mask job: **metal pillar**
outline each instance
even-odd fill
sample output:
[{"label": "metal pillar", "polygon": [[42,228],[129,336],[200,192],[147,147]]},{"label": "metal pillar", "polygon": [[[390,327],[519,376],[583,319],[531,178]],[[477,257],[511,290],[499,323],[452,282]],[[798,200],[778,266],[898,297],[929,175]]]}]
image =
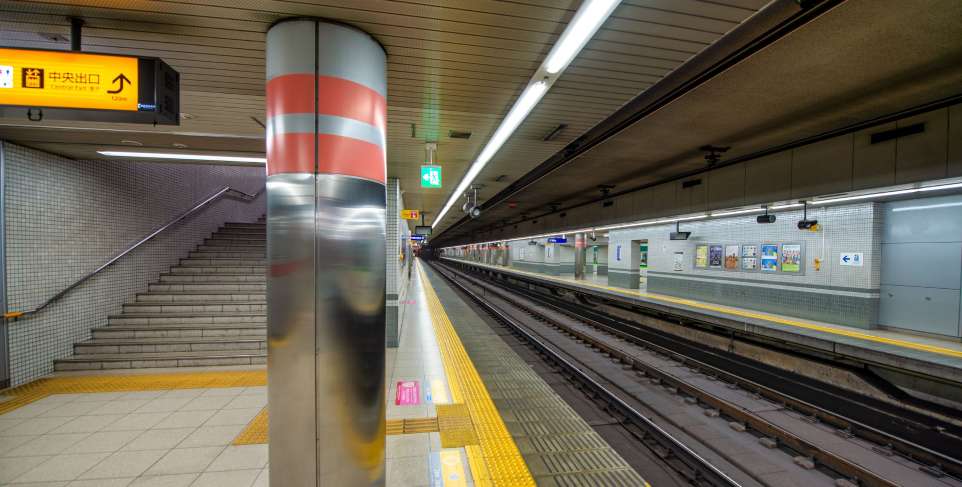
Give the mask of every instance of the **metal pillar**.
[{"label": "metal pillar", "polygon": [[367,34],[350,26],[313,19],[288,19],[272,25],[267,34],[267,125],[268,356],[271,486],[383,486],[385,434],[385,211],[386,57],[383,48]]},{"label": "metal pillar", "polygon": [[575,279],[585,279],[586,250],[586,237],[584,233],[577,233],[575,236]]}]

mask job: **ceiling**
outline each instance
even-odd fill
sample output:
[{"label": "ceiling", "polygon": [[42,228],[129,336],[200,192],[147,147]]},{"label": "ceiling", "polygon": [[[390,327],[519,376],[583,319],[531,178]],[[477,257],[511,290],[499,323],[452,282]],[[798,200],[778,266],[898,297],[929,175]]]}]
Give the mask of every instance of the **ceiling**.
[{"label": "ceiling", "polygon": [[[97,159],[96,150],[127,148],[138,142],[143,148],[171,150],[174,144],[185,144],[190,152],[209,151],[242,155],[264,152],[264,37],[272,21],[291,16],[318,16],[350,23],[370,32],[388,51],[388,176],[400,178],[406,207],[426,211],[429,223],[547,54],[579,6],[581,0],[349,0],[278,1],[274,0],[194,0],[190,2],[155,0],[0,1],[0,46],[69,49],[69,15],[84,18],[83,50],[160,57],[182,74],[182,111],[190,116],[179,127],[0,119],[0,137],[77,159]],[[482,198],[498,192],[754,14],[768,0],[625,0],[617,9],[479,177]],[[420,189],[419,171],[428,141],[438,141],[437,161],[444,167],[444,189]],[[567,125],[552,141],[542,139],[561,123]],[[443,229],[461,217],[453,210],[439,227]],[[472,133],[468,140],[449,138],[451,130]]]},{"label": "ceiling", "polygon": [[548,213],[551,202],[562,202],[562,209],[600,199],[599,185],[614,185],[615,192],[654,184],[707,168],[699,147],[708,144],[732,147],[723,160],[742,156],[962,93],[962,3],[957,0],[848,0],[646,116],[504,201],[488,205],[478,220],[466,220],[439,237],[444,241],[475,241],[483,232],[507,219],[513,225],[524,211],[531,219]]}]

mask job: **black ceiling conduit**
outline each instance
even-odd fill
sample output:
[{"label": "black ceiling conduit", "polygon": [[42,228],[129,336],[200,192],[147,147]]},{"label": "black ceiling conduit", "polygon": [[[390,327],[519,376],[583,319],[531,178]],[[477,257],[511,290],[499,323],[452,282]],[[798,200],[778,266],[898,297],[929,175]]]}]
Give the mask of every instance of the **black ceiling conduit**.
[{"label": "black ceiling conduit", "polygon": [[[742,24],[627,103],[623,107],[570,143],[566,147],[490,198],[481,206],[482,210],[487,210],[503,202],[557,170],[592,148],[601,143],[740,62],[844,2],[846,0],[824,0],[816,2],[799,2],[795,0],[777,0],[748,19]],[[463,217],[436,237],[443,245],[443,236],[455,228],[472,220],[467,217]]]}]

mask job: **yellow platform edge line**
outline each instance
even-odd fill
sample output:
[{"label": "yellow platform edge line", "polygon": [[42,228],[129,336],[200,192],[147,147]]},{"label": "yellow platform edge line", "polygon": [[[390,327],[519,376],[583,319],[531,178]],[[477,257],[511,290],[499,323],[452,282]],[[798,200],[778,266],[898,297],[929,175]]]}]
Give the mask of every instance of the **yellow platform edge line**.
[{"label": "yellow platform edge line", "polygon": [[55,394],[98,393],[208,388],[248,387],[267,386],[266,370],[247,371],[178,372],[159,374],[84,375],[52,377],[44,378],[0,392],[0,393],[11,398],[0,403],[0,415]]},{"label": "yellow platform edge line", "polygon": [[[233,445],[267,444],[269,439],[269,409],[265,406],[242,430],[232,441]],[[386,435],[390,436],[408,434],[439,432],[437,417],[424,417],[420,418],[390,419],[386,420]]]},{"label": "yellow platform edge line", "polygon": [[[560,283],[571,284],[602,289],[629,296],[648,298],[656,301],[660,301],[729,314],[746,318],[753,318],[783,325],[868,341],[958,358],[962,358],[962,351],[955,350],[937,346],[897,339],[888,338],[861,332],[830,327],[781,317],[760,312],[751,312],[720,305],[715,305],[681,298],[677,298],[659,294],[636,291],[586,282],[579,282],[575,283],[569,280],[513,269],[508,271],[524,275],[552,280]],[[470,264],[475,264],[493,268],[502,269],[498,267],[467,261],[463,261]]]},{"label": "yellow platform edge line", "polygon": [[426,298],[453,402],[467,404],[480,444],[464,446],[472,474],[476,486],[534,486],[535,482],[517,447],[477,371],[469,357],[424,270],[418,261],[417,266]]}]

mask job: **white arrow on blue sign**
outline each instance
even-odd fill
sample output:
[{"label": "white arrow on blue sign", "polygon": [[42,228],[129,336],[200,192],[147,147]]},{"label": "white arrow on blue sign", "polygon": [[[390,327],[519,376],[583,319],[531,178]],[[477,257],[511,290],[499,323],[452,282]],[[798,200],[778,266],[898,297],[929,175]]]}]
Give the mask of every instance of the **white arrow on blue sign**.
[{"label": "white arrow on blue sign", "polygon": [[863,257],[863,253],[857,252],[841,252],[839,260],[839,265],[844,266],[855,266],[859,267],[863,266],[864,259]]}]

